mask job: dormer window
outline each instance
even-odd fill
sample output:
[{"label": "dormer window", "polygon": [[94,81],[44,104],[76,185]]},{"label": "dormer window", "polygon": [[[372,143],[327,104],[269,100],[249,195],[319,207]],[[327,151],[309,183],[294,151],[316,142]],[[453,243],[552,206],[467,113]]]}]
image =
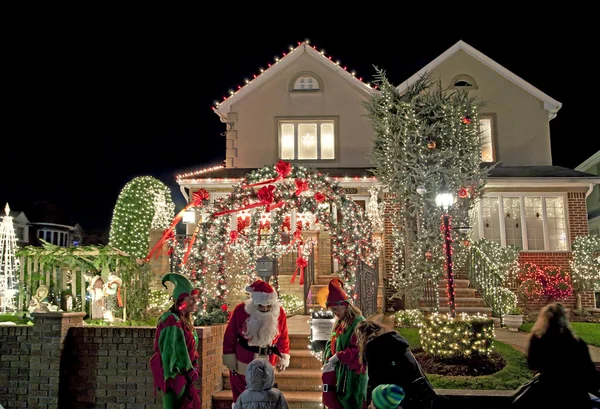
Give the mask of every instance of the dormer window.
[{"label": "dormer window", "polygon": [[301,91],[299,92],[308,91],[317,91],[321,89],[319,78],[318,80],[317,76],[310,73],[301,73],[293,80],[292,91]]},{"label": "dormer window", "polygon": [[476,82],[474,78],[469,75],[465,74],[460,74],[453,78],[450,84],[450,88],[461,88],[478,89],[477,83]]}]

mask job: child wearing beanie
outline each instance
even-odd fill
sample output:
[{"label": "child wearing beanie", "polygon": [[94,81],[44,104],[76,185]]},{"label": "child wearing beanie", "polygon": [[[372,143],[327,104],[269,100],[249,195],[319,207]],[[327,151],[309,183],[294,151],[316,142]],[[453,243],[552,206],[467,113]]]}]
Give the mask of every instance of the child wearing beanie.
[{"label": "child wearing beanie", "polygon": [[395,409],[399,407],[401,403],[404,398],[405,394],[404,390],[400,386],[393,384],[383,384],[378,386],[373,390],[372,395],[372,400],[369,409]]}]

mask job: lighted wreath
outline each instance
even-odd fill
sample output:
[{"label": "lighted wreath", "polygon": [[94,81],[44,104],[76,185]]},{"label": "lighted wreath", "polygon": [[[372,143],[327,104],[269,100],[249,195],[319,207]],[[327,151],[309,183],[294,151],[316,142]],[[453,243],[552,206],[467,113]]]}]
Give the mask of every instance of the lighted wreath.
[{"label": "lighted wreath", "polygon": [[[379,250],[373,239],[371,222],[360,207],[346,195],[336,181],[314,169],[279,161],[276,165],[271,165],[251,172],[234,188],[229,196],[220,199],[202,209],[203,215],[190,242],[184,244],[184,249],[176,250],[176,259],[180,260],[180,272],[189,276],[202,291],[201,297],[205,303],[216,298],[223,301],[228,291],[228,283],[232,275],[253,275],[257,258],[263,255],[278,258],[291,252],[297,254],[297,269],[293,281],[298,274],[301,284],[304,267],[313,245],[302,236],[303,226],[298,225],[295,234],[291,234],[289,215],[292,209],[312,215],[312,224],[330,232],[332,240],[332,256],[338,261],[340,271],[348,284],[348,290],[352,295],[355,284],[355,274],[361,261],[372,266]],[[249,212],[249,220],[237,220],[237,228],[232,230],[232,217],[238,217],[240,211]],[[340,221],[330,210],[333,202],[341,215]],[[214,285],[208,287],[208,281],[212,281]],[[212,280],[206,280],[209,273]]]}]

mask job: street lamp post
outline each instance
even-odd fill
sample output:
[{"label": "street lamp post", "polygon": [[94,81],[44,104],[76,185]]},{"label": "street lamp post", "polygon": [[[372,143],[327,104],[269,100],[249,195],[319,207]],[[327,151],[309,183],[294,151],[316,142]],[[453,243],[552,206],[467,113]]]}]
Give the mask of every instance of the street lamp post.
[{"label": "street lamp post", "polygon": [[436,205],[442,209],[444,241],[447,269],[448,291],[448,301],[450,313],[452,318],[456,317],[455,304],[454,281],[452,266],[452,251],[451,242],[452,244],[450,225],[450,216],[448,212],[450,208],[454,203],[455,199],[454,195],[443,185],[436,197]]}]

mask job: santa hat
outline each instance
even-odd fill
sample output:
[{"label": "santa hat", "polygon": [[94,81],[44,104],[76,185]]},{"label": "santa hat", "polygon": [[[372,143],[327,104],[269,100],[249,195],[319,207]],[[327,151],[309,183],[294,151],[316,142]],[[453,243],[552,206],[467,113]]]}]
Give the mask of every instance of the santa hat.
[{"label": "santa hat", "polygon": [[329,292],[327,296],[326,306],[328,307],[335,306],[339,306],[344,304],[342,303],[350,303],[350,298],[345,292],[342,287],[343,283],[339,278],[335,278],[330,281],[328,286]]},{"label": "santa hat", "polygon": [[278,297],[277,294],[271,286],[266,282],[261,280],[257,280],[249,286],[246,287],[245,290],[250,293],[254,304],[263,305],[268,305],[272,304],[276,302]]},{"label": "santa hat", "polygon": [[173,283],[175,286],[173,290],[172,296],[175,301],[177,301],[182,298],[184,298],[191,295],[195,295],[199,293],[199,290],[193,286],[189,280],[184,276],[180,274],[172,273],[168,273],[163,277],[162,281],[162,285],[167,289],[165,282],[169,281]]}]

